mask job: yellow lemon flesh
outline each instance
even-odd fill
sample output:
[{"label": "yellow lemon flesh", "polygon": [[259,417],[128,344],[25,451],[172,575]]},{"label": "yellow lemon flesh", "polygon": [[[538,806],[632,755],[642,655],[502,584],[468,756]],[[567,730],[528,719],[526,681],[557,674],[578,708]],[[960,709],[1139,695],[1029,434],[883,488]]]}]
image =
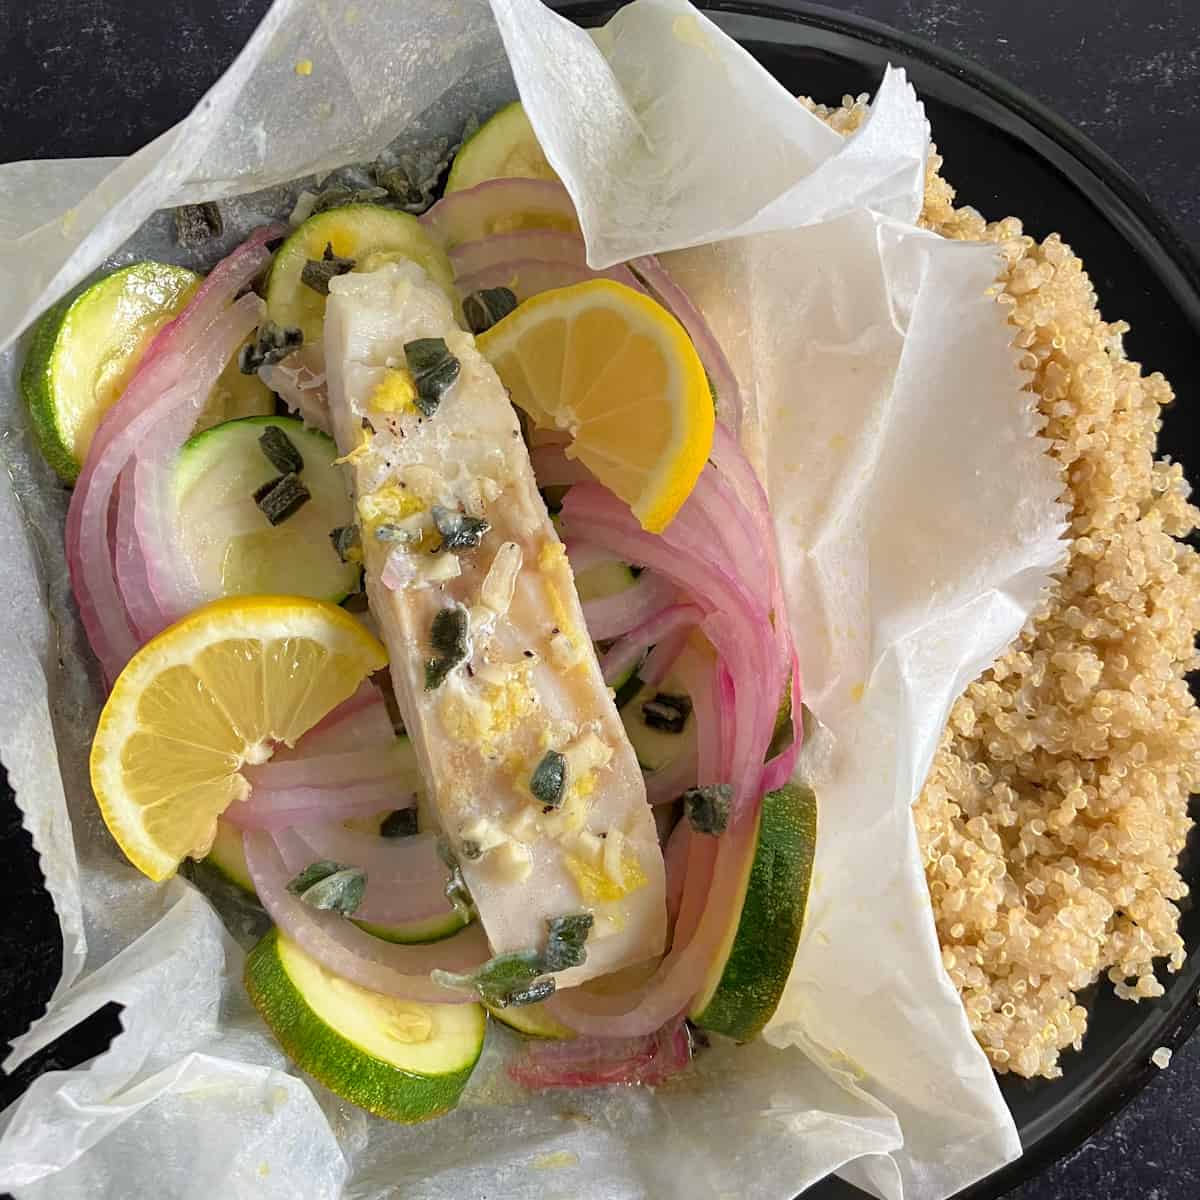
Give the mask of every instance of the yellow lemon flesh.
[{"label": "yellow lemon flesh", "polygon": [[514,402],[540,427],[569,432],[573,440],[565,453],[588,467],[597,479],[629,504],[645,530],[661,533],[688,497],[710,453],[714,428],[713,406],[703,367],[684,329],[667,310],[641,293],[603,278],[542,293],[525,302],[478,338],[478,345],[500,375]]},{"label": "yellow lemon flesh", "polygon": [[195,611],[148,643],[129,662],[117,680],[101,714],[90,755],[91,782],[105,823],[130,861],[152,880],[162,880],[173,874],[185,856],[203,857],[212,845],[219,815],[235,800],[246,798],[249,788],[240,771],[243,764],[265,762],[279,743],[290,745],[353,692],[368,674],[387,665],[384,647],[340,607],[324,602],[295,596],[250,596],[219,600]]}]

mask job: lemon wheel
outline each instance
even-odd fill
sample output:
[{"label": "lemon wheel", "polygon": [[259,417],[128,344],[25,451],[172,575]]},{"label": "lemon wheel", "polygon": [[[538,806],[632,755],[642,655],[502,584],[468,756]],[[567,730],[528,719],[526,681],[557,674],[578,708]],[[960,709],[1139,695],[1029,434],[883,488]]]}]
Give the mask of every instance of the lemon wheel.
[{"label": "lemon wheel", "polygon": [[664,529],[689,495],[711,451],[715,415],[703,367],[683,327],[665,308],[636,290],[608,280],[595,280],[535,295],[478,338],[478,344],[506,385],[515,404],[538,426],[569,432],[573,440],[567,451],[629,505],[645,529],[655,533]]},{"label": "lemon wheel", "polygon": [[203,857],[214,843],[219,815],[235,800],[245,798],[249,786],[240,771],[243,764],[265,762],[278,744],[290,745],[353,692],[367,675],[387,664],[383,646],[349,615],[335,605],[299,597],[256,596],[219,600],[192,613],[142,647],[120,674],[101,714],[90,755],[92,787],[107,826],[130,861],[151,879],[162,880],[173,874],[184,857]]}]

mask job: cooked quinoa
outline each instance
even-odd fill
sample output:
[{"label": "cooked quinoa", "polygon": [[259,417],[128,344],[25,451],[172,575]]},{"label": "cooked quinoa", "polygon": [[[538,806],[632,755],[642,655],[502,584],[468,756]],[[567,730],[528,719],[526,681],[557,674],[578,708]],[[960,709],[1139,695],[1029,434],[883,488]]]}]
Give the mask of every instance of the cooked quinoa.
[{"label": "cooked quinoa", "polygon": [[[990,223],[969,207],[957,208],[935,152],[930,160],[921,224],[949,238],[993,241],[1004,255],[1000,295],[1037,395],[1051,454],[1060,465],[1070,514],[1069,557],[1053,589],[1008,653],[970,687],[953,708],[926,785],[914,809],[945,968],[961,996],[973,1030],[997,1072],[1056,1078],[1062,1049],[1081,1046],[1088,1017],[1076,994],[1106,973],[1120,997],[1137,1001],[1164,992],[1154,973],[1155,959],[1177,971],[1185,957],[1176,902],[1188,893],[1176,867],[1189,827],[1189,793],[1200,789],[1200,717],[1185,675],[1200,666],[1195,640],[1200,624],[1200,557],[1181,540],[1200,522],[1180,466],[1155,457],[1161,408],[1174,398],[1167,381],[1126,359],[1121,341],[1128,325],[1103,320],[1082,262],[1056,233],[1037,244],[1014,217]],[[841,132],[853,131],[866,113],[865,97],[846,97],[840,109],[814,109]]]}]

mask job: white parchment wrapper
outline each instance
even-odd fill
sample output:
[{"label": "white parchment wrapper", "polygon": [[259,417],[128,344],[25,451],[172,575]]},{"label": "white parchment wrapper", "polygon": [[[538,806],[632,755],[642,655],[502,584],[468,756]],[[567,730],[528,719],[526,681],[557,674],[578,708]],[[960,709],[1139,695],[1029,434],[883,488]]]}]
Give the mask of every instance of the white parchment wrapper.
[{"label": "white parchment wrapper", "polygon": [[459,137],[468,118],[485,116],[519,91],[550,160],[576,199],[594,266],[661,251],[729,351],[748,397],[747,444],[768,485],[807,701],[825,726],[807,758],[821,785],[818,852],[804,938],[766,1041],[702,1051],[691,1073],[662,1088],[526,1095],[498,1069],[512,1038],[496,1029],[458,1111],[412,1129],[373,1119],[295,1074],[246,1001],[240,982],[244,951],[264,925],[260,914],[219,887],[205,896],[183,879],[155,888],[127,865],[102,826],[86,780],[88,741],[101,696],[70,600],[60,537],[66,497],[33,449],[18,394],[19,342],[0,359],[0,547],[13,619],[0,624],[0,753],[38,851],[64,932],[64,974],[44,1018],[12,1046],[10,1069],[111,999],[124,1004],[122,1037],[90,1065],[43,1075],[0,1119],[0,1186],[24,1200],[249,1197],[590,1197],[602,1200],[784,1200],[834,1170],[888,1200],[939,1200],[1020,1153],[1014,1127],[941,964],[910,812],[953,699],[1016,635],[1062,556],[1059,484],[1043,451],[1001,311],[987,293],[999,265],[991,247],[946,242],[916,229],[929,130],[903,74],[888,71],[861,132],[845,141],[802,108],[750,56],[682,0],[638,0],[593,36],[528,0],[278,0],[243,53],[187,119],[129,159],[11,164],[0,168],[0,346],[12,342],[40,310],[103,264],[151,256],[200,266],[172,243],[165,205],[227,197],[225,249],[258,220],[286,212],[302,177]]}]

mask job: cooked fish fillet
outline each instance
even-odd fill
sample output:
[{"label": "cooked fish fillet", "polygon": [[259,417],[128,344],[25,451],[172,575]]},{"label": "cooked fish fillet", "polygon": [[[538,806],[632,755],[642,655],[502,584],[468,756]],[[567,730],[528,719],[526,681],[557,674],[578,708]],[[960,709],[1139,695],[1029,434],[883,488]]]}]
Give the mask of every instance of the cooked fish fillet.
[{"label": "cooked fish fillet", "polygon": [[[569,986],[662,953],[665,934],[664,868],[641,772],[595,658],[563,547],[540,498],[514,410],[498,377],[457,323],[450,302],[414,263],[391,263],[373,272],[347,274],[331,281],[324,335],[330,408],[336,439],[352,470],[369,602],[389,650],[394,688],[442,826],[456,852],[494,953],[543,947],[548,919],[586,909],[596,914],[584,965],[559,973],[558,986]],[[405,345],[438,338],[459,365],[457,377],[428,416],[415,393],[421,372],[408,371]],[[556,794],[559,767],[565,768],[565,786]]]}]

